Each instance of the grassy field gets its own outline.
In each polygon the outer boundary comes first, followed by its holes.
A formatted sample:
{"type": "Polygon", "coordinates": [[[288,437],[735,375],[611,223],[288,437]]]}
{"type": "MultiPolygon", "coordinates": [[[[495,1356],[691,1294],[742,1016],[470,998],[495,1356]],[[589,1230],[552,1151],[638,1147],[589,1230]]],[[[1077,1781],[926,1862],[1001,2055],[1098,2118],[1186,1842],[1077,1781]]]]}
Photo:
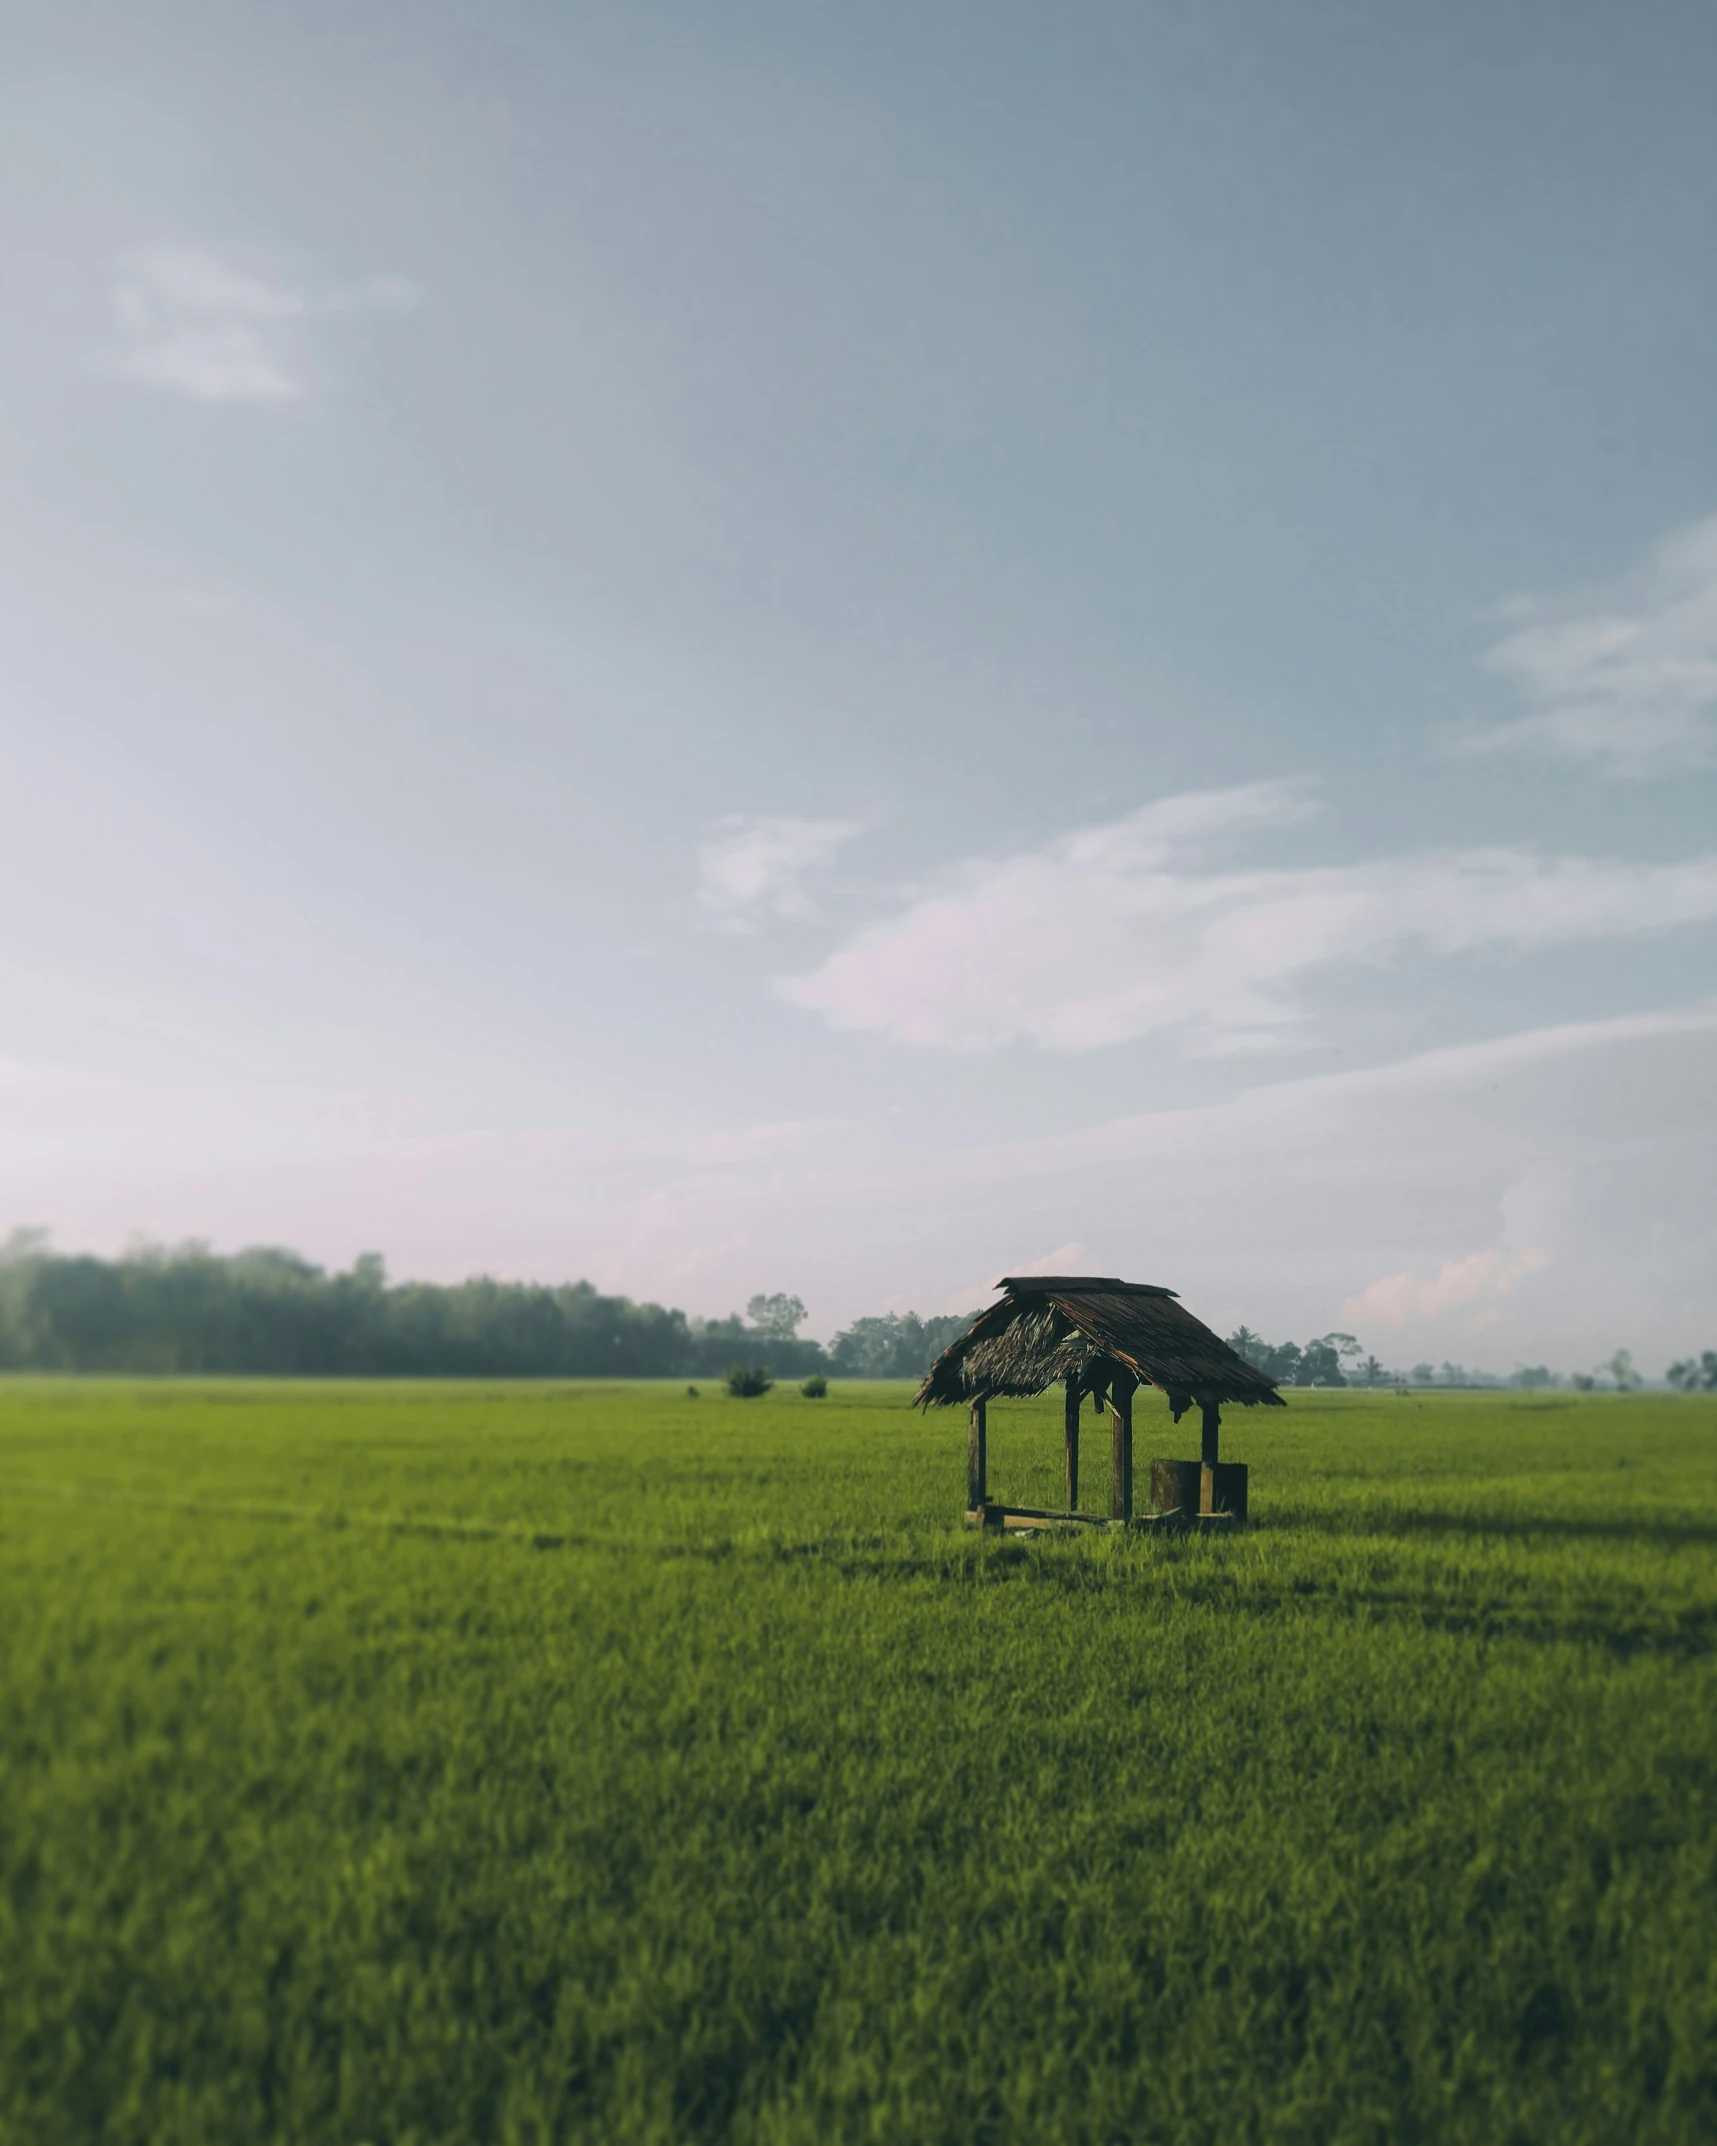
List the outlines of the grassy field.
{"type": "MultiPolygon", "coordinates": [[[[1710,2140],[1717,2123],[1717,1404],[1661,1398],[1303,1394],[1287,1412],[1235,1416],[1224,1447],[1251,1464],[1255,1527],[1235,1540],[983,1540],[961,1531],[964,1423],[911,1416],[897,1386],[740,1402],[673,1387],[39,1383],[0,1384],[0,2141],[166,2142],[507,2140],[1532,2142],[1710,2140]]],[[[993,1489],[1027,1504],[1056,1498],[1059,1400],[993,1410],[993,1489]]],[[[1139,1460],[1191,1448],[1157,1401],[1140,1409],[1139,1460]]],[[[1104,1440],[1093,1436],[1087,1503],[1106,1500],[1104,1440]]]]}

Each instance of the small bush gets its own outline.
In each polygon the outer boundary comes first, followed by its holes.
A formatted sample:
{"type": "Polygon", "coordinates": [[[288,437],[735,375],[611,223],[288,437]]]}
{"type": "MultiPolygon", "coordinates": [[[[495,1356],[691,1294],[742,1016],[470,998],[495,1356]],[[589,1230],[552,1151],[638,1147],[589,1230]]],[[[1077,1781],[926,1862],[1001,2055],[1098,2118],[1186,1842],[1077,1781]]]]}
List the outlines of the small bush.
{"type": "Polygon", "coordinates": [[[731,1396],[743,1398],[757,1397],[769,1392],[775,1383],[766,1365],[748,1366],[736,1364],[731,1367],[727,1377],[727,1387],[731,1396]]]}
{"type": "Polygon", "coordinates": [[[824,1375],[814,1374],[804,1379],[799,1389],[802,1396],[806,1398],[824,1398],[828,1390],[828,1381],[824,1375]]]}
{"type": "Polygon", "coordinates": [[[696,1384],[688,1384],[686,1390],[686,1397],[691,1398],[700,1398],[700,1390],[696,1384]]]}

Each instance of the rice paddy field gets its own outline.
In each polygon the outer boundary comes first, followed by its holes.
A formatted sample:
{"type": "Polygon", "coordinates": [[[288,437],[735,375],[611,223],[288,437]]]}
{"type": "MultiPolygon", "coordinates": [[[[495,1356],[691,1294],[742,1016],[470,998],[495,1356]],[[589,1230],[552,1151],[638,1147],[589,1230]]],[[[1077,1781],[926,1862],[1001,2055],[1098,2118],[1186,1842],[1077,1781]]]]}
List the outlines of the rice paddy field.
{"type": "MultiPolygon", "coordinates": [[[[1253,1527],[1229,1539],[977,1537],[961,1528],[965,1425],[886,1385],[741,1401],[680,1386],[0,1383],[0,2136],[3,2142],[838,2141],[1708,2142],[1717,2125],[1717,1401],[1630,1397],[1310,1393],[1226,1426],[1225,1452],[1252,1464],[1253,1527]]],[[[1057,1500],[1059,1398],[992,1409],[993,1493],[1030,1505],[1057,1500]]],[[[1141,1396],[1139,1459],[1197,1449],[1141,1396]]],[[[1106,1438],[1091,1436],[1085,1504],[1106,1501],[1106,1438]]]]}

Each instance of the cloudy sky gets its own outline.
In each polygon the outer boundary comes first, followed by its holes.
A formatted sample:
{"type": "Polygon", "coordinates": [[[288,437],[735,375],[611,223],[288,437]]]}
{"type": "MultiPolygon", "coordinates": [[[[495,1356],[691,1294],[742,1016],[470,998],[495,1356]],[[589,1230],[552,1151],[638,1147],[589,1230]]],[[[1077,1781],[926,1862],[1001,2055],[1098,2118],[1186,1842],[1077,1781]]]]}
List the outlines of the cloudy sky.
{"type": "Polygon", "coordinates": [[[105,1251],[134,1236],[290,1243],[331,1263],[378,1246],[396,1274],[573,1277],[718,1313],[759,1289],[797,1289],[821,1333],[865,1310],[966,1308],[999,1271],[1077,1269],[1170,1283],[1204,1316],[1298,1337],[1341,1324],[1387,1358],[1585,1366],[1625,1344],[1649,1367],[1717,1338],[1717,136],[1717,20],[1704,5],[1015,5],[245,0],[0,1],[0,875],[0,1220],[105,1251]]]}

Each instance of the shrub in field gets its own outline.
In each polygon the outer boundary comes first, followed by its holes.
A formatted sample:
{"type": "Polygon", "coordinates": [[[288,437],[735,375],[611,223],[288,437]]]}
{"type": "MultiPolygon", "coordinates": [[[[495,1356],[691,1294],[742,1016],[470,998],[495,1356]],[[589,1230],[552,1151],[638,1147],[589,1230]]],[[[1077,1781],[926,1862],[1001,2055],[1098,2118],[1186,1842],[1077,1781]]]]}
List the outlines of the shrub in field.
{"type": "Polygon", "coordinates": [[[735,1363],[727,1374],[727,1387],[731,1396],[743,1398],[758,1397],[770,1391],[775,1382],[765,1365],[747,1366],[735,1363]]]}
{"type": "Polygon", "coordinates": [[[820,1374],[813,1374],[802,1382],[799,1390],[803,1397],[820,1399],[826,1396],[828,1391],[828,1380],[820,1374]]]}

